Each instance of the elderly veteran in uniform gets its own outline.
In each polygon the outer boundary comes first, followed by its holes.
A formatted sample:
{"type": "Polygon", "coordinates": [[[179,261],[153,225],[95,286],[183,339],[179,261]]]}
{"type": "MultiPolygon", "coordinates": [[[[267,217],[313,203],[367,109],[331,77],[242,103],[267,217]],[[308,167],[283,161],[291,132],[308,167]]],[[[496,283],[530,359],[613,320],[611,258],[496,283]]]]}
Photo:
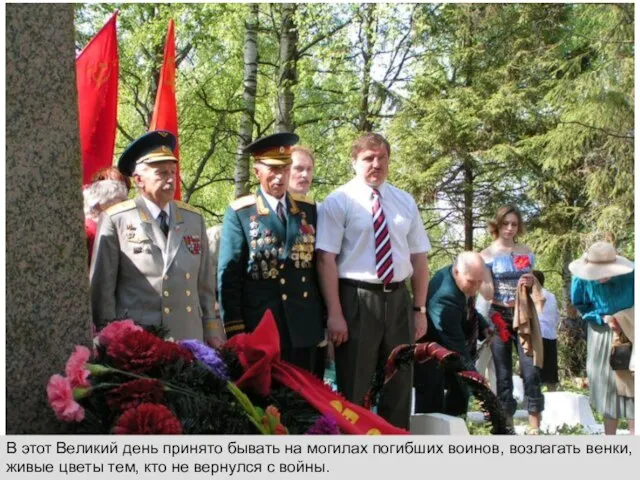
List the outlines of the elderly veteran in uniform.
{"type": "MultiPolygon", "coordinates": [[[[396,345],[412,343],[427,331],[426,302],[429,277],[427,253],[431,247],[415,201],[408,193],[387,183],[390,158],[390,144],[379,134],[367,133],[354,140],[351,153],[355,177],[329,195],[323,203],[319,214],[317,247],[319,276],[328,310],[328,336],[335,346],[336,375],[338,388],[350,402],[362,404],[378,364],[386,360],[396,345]],[[410,278],[413,300],[405,285],[410,278]]],[[[407,429],[409,424],[412,382],[412,370],[408,368],[397,373],[382,389],[378,413],[393,425],[407,429]]]]}
{"type": "Polygon", "coordinates": [[[323,305],[316,279],[315,248],[316,207],[313,201],[302,195],[287,192],[291,160],[291,148],[298,140],[297,134],[279,133],[257,140],[244,150],[254,156],[254,172],[260,184],[256,193],[235,200],[227,209],[224,218],[218,268],[219,304],[228,337],[255,329],[268,308],[272,312],[278,326],[282,359],[307,370],[312,370],[317,345],[323,338],[323,305]]]}
{"type": "Polygon", "coordinates": [[[144,325],[158,325],[167,328],[174,339],[196,339],[205,341],[210,345],[219,347],[226,339],[221,323],[215,321],[215,279],[212,270],[204,220],[198,212],[187,204],[174,200],[177,160],[173,154],[177,139],[171,133],[163,131],[151,131],[133,142],[120,157],[118,167],[123,174],[133,179],[138,191],[137,197],[108,208],[101,218],[94,246],[92,268],[90,273],[93,317],[97,325],[116,319],[129,318],[144,325]]]}

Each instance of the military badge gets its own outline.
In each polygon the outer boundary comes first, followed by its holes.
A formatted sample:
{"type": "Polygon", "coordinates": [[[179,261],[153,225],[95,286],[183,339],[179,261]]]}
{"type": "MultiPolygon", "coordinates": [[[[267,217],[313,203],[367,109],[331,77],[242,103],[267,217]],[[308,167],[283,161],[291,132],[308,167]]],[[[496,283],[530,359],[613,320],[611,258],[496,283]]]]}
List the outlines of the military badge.
{"type": "Polygon", "coordinates": [[[259,280],[260,277],[259,274],[254,272],[254,273],[251,274],[251,278],[254,280],[259,280]]]}
{"type": "Polygon", "coordinates": [[[277,278],[279,273],[277,269],[276,268],[272,268],[269,273],[271,278],[277,278]]]}
{"type": "Polygon", "coordinates": [[[199,255],[201,248],[200,235],[186,235],[183,237],[185,245],[190,252],[194,255],[199,255]]]}
{"type": "Polygon", "coordinates": [[[306,220],[302,218],[301,223],[299,230],[304,234],[309,235],[314,234],[314,230],[312,225],[307,224],[306,220]]]}
{"type": "Polygon", "coordinates": [[[258,247],[262,248],[264,245],[264,240],[261,238],[260,237],[257,241],[257,243],[258,247]]]}
{"type": "Polygon", "coordinates": [[[257,245],[257,241],[255,240],[251,240],[250,245],[252,249],[256,249],[257,245]]]}
{"type": "Polygon", "coordinates": [[[266,250],[265,249],[264,254],[265,259],[269,259],[271,255],[271,252],[268,250],[266,250]]]}

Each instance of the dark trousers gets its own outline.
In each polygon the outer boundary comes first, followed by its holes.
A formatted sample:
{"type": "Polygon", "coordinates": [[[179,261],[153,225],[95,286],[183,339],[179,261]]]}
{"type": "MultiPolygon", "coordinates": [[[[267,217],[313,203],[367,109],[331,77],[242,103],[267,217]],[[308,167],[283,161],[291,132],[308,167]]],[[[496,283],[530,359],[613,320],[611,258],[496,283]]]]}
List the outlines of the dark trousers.
{"type": "MultiPolygon", "coordinates": [[[[349,401],[362,405],[365,396],[371,386],[378,362],[382,359],[386,360],[391,352],[397,345],[412,343],[414,329],[410,295],[404,285],[391,292],[373,291],[347,284],[341,281],[339,285],[340,300],[344,316],[348,327],[349,337],[348,341],[335,349],[336,377],[338,389],[349,401]]],[[[399,369],[395,376],[382,388],[377,413],[391,424],[408,430],[409,423],[412,383],[412,367],[408,368],[399,369]]]]}
{"type": "Polygon", "coordinates": [[[541,390],[541,369],[533,364],[533,358],[526,355],[515,333],[511,327],[513,320],[513,308],[501,307],[492,304],[489,313],[489,318],[495,312],[499,313],[507,324],[511,335],[508,341],[504,343],[497,335],[493,340],[490,346],[495,366],[497,382],[497,396],[503,408],[507,414],[513,416],[517,407],[517,403],[513,396],[512,347],[516,345],[520,363],[521,374],[524,384],[524,406],[529,413],[535,413],[544,411],[544,397],[541,390]]]}
{"type": "Polygon", "coordinates": [[[453,416],[467,415],[470,392],[467,386],[462,383],[456,375],[445,375],[442,369],[434,359],[414,366],[415,408],[415,413],[442,413],[453,416]]]}
{"type": "Polygon", "coordinates": [[[320,380],[324,380],[324,375],[326,364],[328,352],[328,346],[316,347],[316,353],[314,362],[314,366],[312,371],[320,380]]]}

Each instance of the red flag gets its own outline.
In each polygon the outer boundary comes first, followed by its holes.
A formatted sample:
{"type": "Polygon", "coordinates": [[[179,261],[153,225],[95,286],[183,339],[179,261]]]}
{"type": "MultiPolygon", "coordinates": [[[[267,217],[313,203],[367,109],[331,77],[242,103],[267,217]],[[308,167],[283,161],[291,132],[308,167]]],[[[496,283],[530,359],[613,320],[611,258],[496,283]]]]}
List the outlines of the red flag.
{"type": "MultiPolygon", "coordinates": [[[[149,128],[150,131],[155,130],[165,130],[174,134],[178,140],[178,130],[177,107],[175,93],[176,78],[175,71],[175,44],[174,23],[172,18],[169,23],[165,46],[163,63],[161,71],[153,115],[149,128]]],[[[176,184],[176,188],[174,198],[180,201],[181,195],[179,163],[177,167],[176,184]]],[[[174,155],[179,159],[179,140],[174,151],[174,155]]]]}
{"type": "Polygon", "coordinates": [[[92,175],[99,170],[112,165],[116,132],[118,81],[119,68],[116,31],[117,10],[103,27],[76,58],[76,67],[79,110],[79,125],[83,172],[83,185],[90,183],[92,175]]]}

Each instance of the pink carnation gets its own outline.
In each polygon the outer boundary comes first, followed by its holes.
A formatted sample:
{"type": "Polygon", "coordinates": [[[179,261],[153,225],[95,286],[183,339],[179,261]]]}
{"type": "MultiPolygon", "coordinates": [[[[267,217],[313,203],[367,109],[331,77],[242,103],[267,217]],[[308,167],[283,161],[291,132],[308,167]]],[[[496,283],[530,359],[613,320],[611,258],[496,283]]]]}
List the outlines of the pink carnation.
{"type": "Polygon", "coordinates": [[[101,330],[98,336],[98,341],[102,346],[107,347],[110,343],[121,335],[143,330],[142,328],[134,323],[132,319],[125,320],[115,321],[110,323],[101,330]]]}
{"type": "Polygon", "coordinates": [[[90,385],[88,378],[90,372],[86,370],[85,366],[90,357],[90,352],[88,348],[83,346],[76,346],[75,350],[71,355],[68,360],[65,367],[65,372],[68,380],[72,388],[79,387],[89,387],[90,385]]]}
{"type": "Polygon", "coordinates": [[[47,386],[47,392],[48,400],[57,418],[63,421],[70,422],[80,422],[84,419],[85,413],[84,409],[75,401],[72,390],[71,385],[68,380],[60,375],[56,374],[51,377],[47,386]]]}

